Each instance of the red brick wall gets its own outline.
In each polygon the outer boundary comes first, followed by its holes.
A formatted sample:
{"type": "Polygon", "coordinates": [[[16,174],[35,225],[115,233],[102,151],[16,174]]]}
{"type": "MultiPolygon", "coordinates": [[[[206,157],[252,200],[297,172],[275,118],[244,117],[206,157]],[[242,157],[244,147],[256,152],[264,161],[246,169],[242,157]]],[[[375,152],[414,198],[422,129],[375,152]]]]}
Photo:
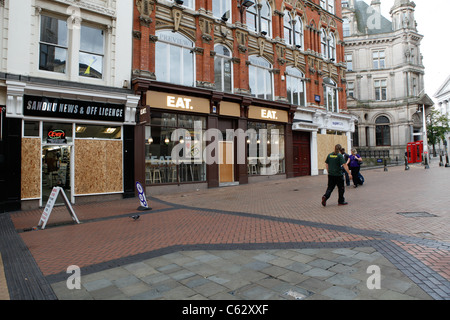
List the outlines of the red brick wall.
{"type": "MultiPolygon", "coordinates": [[[[341,80],[344,74],[338,64],[344,60],[344,50],[340,42],[343,38],[341,15],[341,0],[336,0],[335,15],[330,14],[320,9],[319,0],[299,1],[303,4],[295,10],[306,22],[304,26],[304,47],[300,54],[305,56],[306,63],[305,72],[306,78],[310,79],[307,83],[307,101],[314,104],[314,95],[321,95],[321,102],[323,106],[323,78],[327,76],[327,72],[320,74],[316,72],[310,72],[310,63],[314,60],[314,68],[318,72],[320,64],[327,67],[327,63],[319,57],[311,54],[305,54],[308,49],[320,54],[321,46],[319,30],[323,27],[336,32],[336,64],[331,64],[338,69],[337,86],[343,89],[339,94],[340,99],[339,104],[341,111],[346,109],[345,83],[341,80]],[[334,21],[335,27],[331,25],[330,21],[334,21]],[[325,17],[321,21],[321,16],[325,17]]],[[[155,35],[157,17],[154,3],[152,7],[149,24],[141,23],[139,11],[135,8],[134,24],[133,29],[135,35],[140,31],[140,39],[134,37],[133,44],[133,69],[155,73],[155,43],[149,40],[150,35],[155,35]]],[[[203,40],[199,22],[201,15],[195,15],[196,31],[195,46],[203,49],[203,54],[196,54],[196,80],[210,83],[214,82],[214,58],[210,53],[214,48],[215,41],[213,27],[210,33],[212,40],[208,42],[203,40]]],[[[242,52],[238,50],[238,42],[234,41],[233,57],[238,58],[239,63],[234,63],[234,88],[248,90],[248,67],[245,63],[248,59],[248,51],[242,52]]],[[[274,80],[275,96],[286,97],[286,83],[280,79],[286,69],[286,63],[280,63],[277,58],[286,58],[277,56],[276,43],[271,44],[270,41],[266,41],[266,46],[272,45],[274,54],[273,68],[280,70],[274,74],[274,80]]],[[[282,13],[285,7],[291,9],[291,5],[281,0],[273,0],[275,6],[272,18],[272,38],[283,37],[283,17],[276,12],[282,13]]],[[[212,11],[212,0],[196,0],[196,10],[203,8],[208,11],[212,11]]],[[[233,0],[232,9],[233,23],[241,20],[241,16],[237,4],[237,0],[233,0]]],[[[245,11],[243,17],[241,22],[245,24],[245,11]]],[[[237,29],[231,29],[235,37],[237,29]]],[[[248,36],[245,46],[248,48],[248,36]]],[[[182,14],[189,14],[185,10],[182,14]]]]}

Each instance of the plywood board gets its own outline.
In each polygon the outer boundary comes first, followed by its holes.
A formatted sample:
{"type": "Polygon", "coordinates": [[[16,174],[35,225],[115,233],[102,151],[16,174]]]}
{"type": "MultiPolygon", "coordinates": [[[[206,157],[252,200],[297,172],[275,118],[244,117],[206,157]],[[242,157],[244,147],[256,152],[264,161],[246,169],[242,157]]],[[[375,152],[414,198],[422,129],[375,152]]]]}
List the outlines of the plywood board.
{"type": "Polygon", "coordinates": [[[347,145],[347,136],[343,135],[335,135],[321,134],[317,134],[318,156],[318,169],[321,170],[326,169],[325,162],[327,155],[334,151],[335,144],[341,144],[345,148],[347,145]]]}
{"type": "Polygon", "coordinates": [[[40,188],[41,166],[41,140],[38,138],[22,138],[21,157],[22,157],[21,168],[21,198],[23,199],[40,198],[40,188]]]}
{"type": "Polygon", "coordinates": [[[115,192],[123,192],[122,149],[122,141],[94,140],[89,140],[75,139],[75,195],[84,194],[106,193],[115,192]]]}

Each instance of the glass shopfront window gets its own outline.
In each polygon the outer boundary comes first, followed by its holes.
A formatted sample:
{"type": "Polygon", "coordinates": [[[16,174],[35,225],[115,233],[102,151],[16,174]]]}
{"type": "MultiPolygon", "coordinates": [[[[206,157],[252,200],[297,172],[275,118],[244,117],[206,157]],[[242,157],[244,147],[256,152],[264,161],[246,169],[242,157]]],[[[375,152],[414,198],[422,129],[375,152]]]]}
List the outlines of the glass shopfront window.
{"type": "Polygon", "coordinates": [[[43,122],[43,131],[42,140],[43,144],[70,144],[73,142],[72,125],[71,123],[63,123],[43,122]]]}
{"type": "Polygon", "coordinates": [[[202,138],[206,127],[206,118],[200,116],[159,112],[152,112],[150,126],[146,126],[145,131],[145,184],[156,184],[186,182],[197,182],[206,181],[206,164],[202,157],[202,152],[205,146],[202,138]],[[181,154],[182,160],[178,160],[172,159],[172,152],[175,146],[183,150],[181,154]],[[173,141],[173,134],[176,129],[183,129],[184,137],[178,137],[173,141]],[[185,150],[190,150],[190,154],[182,154],[185,150]]]}
{"type": "Polygon", "coordinates": [[[97,139],[112,139],[121,140],[121,127],[113,126],[86,125],[82,124],[76,124],[75,130],[76,138],[97,139]]]}
{"type": "Polygon", "coordinates": [[[248,175],[269,175],[285,173],[285,138],[284,125],[260,122],[252,122],[248,121],[248,128],[249,136],[247,141],[248,161],[248,175]]]}

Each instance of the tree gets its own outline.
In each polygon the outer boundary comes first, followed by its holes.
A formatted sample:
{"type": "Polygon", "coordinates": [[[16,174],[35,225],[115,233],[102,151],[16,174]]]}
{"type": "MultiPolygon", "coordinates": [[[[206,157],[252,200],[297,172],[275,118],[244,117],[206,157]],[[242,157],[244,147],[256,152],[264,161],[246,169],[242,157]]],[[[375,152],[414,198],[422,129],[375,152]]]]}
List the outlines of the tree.
{"type": "Polygon", "coordinates": [[[437,157],[436,156],[436,150],[435,145],[441,141],[445,141],[445,134],[450,131],[450,120],[447,115],[444,114],[437,110],[433,109],[427,115],[427,127],[428,143],[433,145],[433,156],[437,157]]]}

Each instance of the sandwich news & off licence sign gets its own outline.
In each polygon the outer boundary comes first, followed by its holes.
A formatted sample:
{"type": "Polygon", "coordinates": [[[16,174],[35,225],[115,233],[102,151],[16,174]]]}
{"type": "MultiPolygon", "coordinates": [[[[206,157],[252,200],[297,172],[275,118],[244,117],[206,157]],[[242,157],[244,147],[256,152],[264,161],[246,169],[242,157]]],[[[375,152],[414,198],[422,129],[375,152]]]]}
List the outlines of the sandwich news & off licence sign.
{"type": "Polygon", "coordinates": [[[53,98],[30,96],[25,95],[24,100],[24,107],[23,114],[26,116],[45,117],[64,118],[91,120],[123,122],[125,118],[124,115],[125,105],[104,103],[86,101],[70,100],[53,98]]]}

